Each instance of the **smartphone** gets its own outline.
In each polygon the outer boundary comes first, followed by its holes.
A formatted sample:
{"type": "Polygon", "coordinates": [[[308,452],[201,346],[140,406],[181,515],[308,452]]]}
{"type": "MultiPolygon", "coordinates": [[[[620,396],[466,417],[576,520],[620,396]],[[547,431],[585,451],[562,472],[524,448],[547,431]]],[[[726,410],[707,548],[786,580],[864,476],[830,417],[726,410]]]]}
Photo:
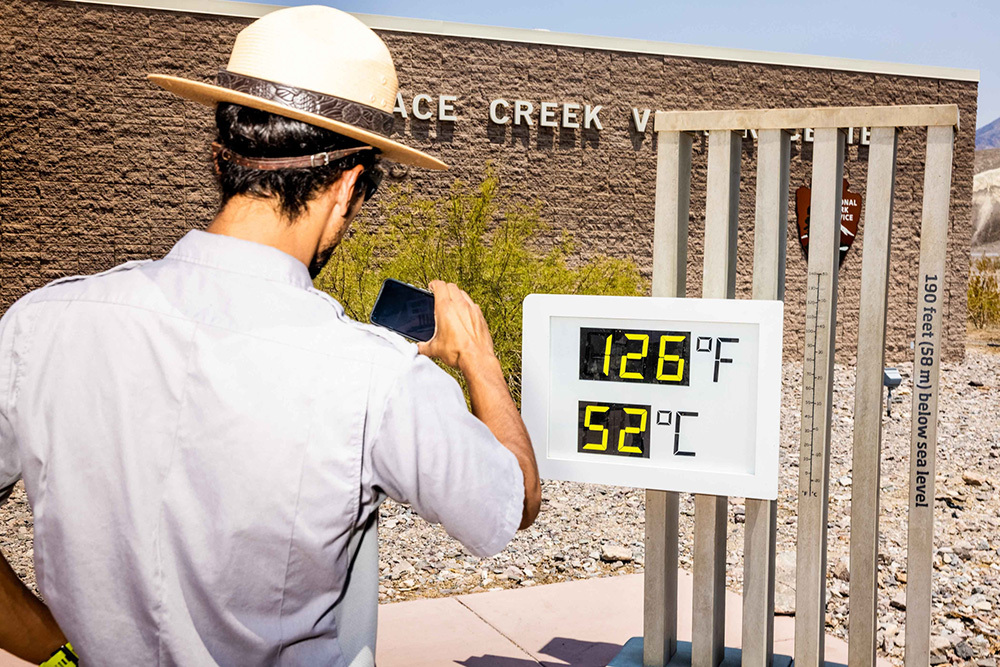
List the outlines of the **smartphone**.
{"type": "Polygon", "coordinates": [[[413,286],[393,279],[385,279],[383,283],[370,316],[371,323],[387,328],[411,340],[425,342],[432,338],[435,331],[434,298],[431,292],[413,286]]]}

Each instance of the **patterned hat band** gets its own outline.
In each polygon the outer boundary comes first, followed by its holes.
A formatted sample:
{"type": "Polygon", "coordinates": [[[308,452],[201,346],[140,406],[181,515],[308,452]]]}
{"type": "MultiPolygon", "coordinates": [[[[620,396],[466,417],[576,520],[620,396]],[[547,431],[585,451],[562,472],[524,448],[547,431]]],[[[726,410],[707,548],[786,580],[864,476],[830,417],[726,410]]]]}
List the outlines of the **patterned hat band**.
{"type": "Polygon", "coordinates": [[[243,167],[260,170],[273,170],[299,168],[310,168],[324,166],[348,156],[363,151],[378,150],[370,146],[353,147],[336,151],[326,151],[315,154],[302,156],[279,158],[248,157],[241,155],[217,142],[212,142],[213,159],[221,159],[243,167]]]}
{"type": "Polygon", "coordinates": [[[220,70],[217,79],[218,85],[229,89],[273,102],[296,110],[321,116],[327,119],[343,123],[387,137],[392,134],[394,123],[394,116],[390,113],[346,99],[235,73],[225,70],[220,70]]]}

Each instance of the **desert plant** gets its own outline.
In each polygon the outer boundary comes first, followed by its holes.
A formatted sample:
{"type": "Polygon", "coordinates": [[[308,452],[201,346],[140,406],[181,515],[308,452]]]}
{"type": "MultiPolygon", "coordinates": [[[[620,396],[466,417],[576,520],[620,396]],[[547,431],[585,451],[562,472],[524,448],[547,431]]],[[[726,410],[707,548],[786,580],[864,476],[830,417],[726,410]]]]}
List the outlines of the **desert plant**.
{"type": "Polygon", "coordinates": [[[573,241],[566,233],[545,249],[542,236],[552,229],[543,221],[541,204],[528,205],[513,203],[502,188],[498,172],[488,165],[480,183],[474,187],[457,181],[448,195],[438,198],[419,197],[408,188],[395,189],[381,201],[376,215],[362,215],[315,282],[317,288],[326,291],[343,304],[349,316],[366,322],[383,279],[390,277],[424,287],[434,278],[459,284],[481,307],[491,330],[499,360],[517,401],[520,393],[522,301],[530,293],[637,295],[648,291],[634,261],[600,256],[573,264],[573,241]]]}
{"type": "Polygon", "coordinates": [[[993,325],[1000,324],[1000,288],[995,273],[973,272],[970,276],[968,288],[968,313],[969,319],[973,326],[980,329],[993,325]]]}
{"type": "Polygon", "coordinates": [[[981,273],[1000,273],[1000,257],[993,257],[981,256],[973,263],[973,271],[981,273]]]}
{"type": "Polygon", "coordinates": [[[978,329],[1000,324],[1000,287],[998,287],[998,275],[1000,275],[1000,258],[992,258],[983,256],[973,262],[969,280],[967,296],[968,304],[968,317],[971,324],[978,329]]]}

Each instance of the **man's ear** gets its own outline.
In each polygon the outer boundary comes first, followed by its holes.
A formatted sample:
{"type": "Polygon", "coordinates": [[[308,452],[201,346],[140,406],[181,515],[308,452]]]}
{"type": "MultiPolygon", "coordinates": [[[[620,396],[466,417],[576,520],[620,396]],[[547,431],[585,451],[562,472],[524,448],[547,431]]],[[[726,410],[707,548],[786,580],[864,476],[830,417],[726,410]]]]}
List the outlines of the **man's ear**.
{"type": "Polygon", "coordinates": [[[358,179],[365,168],[361,165],[355,165],[355,166],[343,172],[331,188],[335,197],[335,212],[339,215],[346,217],[349,215],[355,201],[354,196],[358,179]]]}

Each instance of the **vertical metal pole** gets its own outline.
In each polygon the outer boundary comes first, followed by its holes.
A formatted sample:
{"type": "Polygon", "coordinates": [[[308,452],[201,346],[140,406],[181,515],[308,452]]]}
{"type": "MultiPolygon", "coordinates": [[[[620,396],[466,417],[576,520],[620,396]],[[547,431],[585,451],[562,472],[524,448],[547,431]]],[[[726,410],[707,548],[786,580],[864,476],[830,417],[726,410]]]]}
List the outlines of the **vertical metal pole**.
{"type": "Polygon", "coordinates": [[[928,127],[919,261],[912,413],[910,497],[908,524],[907,582],[904,662],[907,667],[929,664],[930,618],[932,567],[935,458],[937,440],[938,382],[941,353],[941,329],[952,169],[953,129],[950,125],[928,127]]]}
{"type": "Polygon", "coordinates": [[[692,657],[691,667],[718,667],[724,656],[725,626],[725,580],[727,519],[728,497],[695,494],[695,525],[693,555],[692,657]]]}
{"type": "Polygon", "coordinates": [[[735,298],[736,255],[742,134],[725,130],[710,131],[709,144],[704,259],[702,297],[707,298],[735,298]]]}
{"type": "Polygon", "coordinates": [[[818,667],[824,660],[829,462],[836,321],[837,283],[845,137],[841,130],[832,127],[815,130],[810,221],[806,308],[806,339],[803,379],[796,564],[795,667],[818,667]]]}
{"type": "MultiPolygon", "coordinates": [[[[724,658],[726,538],[728,499],[724,496],[695,495],[693,566],[692,667],[716,667],[724,658]]],[[[735,298],[736,253],[742,133],[715,129],[709,136],[708,173],[702,297],[709,298],[735,298]]]]}
{"type": "Polygon", "coordinates": [[[877,627],[876,619],[879,518],[883,377],[889,266],[897,136],[896,127],[872,129],[868,167],[867,203],[863,229],[863,251],[855,393],[852,497],[850,530],[849,663],[852,667],[874,667],[876,659],[877,627]]]}
{"type": "Polygon", "coordinates": [[[782,130],[761,130],[758,134],[758,155],[753,276],[753,299],[783,300],[785,283],[786,244],[789,189],[790,153],[791,134],[782,130]]]}
{"type": "Polygon", "coordinates": [[[693,138],[691,134],[678,132],[661,132],[658,136],[658,145],[654,223],[653,274],[652,296],[685,297],[686,283],[691,165],[693,138]]]}
{"type": "MultiPolygon", "coordinates": [[[[644,632],[643,667],[664,667],[676,651],[679,508],[679,493],[647,490],[645,504],[644,632]]],[[[658,136],[658,146],[654,224],[653,271],[652,296],[684,297],[686,288],[686,278],[692,139],[691,135],[677,132],[661,132],[658,136]]]]}
{"type": "MultiPolygon", "coordinates": [[[[754,233],[753,299],[783,300],[785,265],[787,217],[789,189],[790,134],[780,130],[761,130],[758,137],[756,210],[754,233]]],[[[742,639],[742,663],[744,667],[769,667],[773,657],[773,643],[777,502],[746,498],[744,560],[742,639]]]]}

